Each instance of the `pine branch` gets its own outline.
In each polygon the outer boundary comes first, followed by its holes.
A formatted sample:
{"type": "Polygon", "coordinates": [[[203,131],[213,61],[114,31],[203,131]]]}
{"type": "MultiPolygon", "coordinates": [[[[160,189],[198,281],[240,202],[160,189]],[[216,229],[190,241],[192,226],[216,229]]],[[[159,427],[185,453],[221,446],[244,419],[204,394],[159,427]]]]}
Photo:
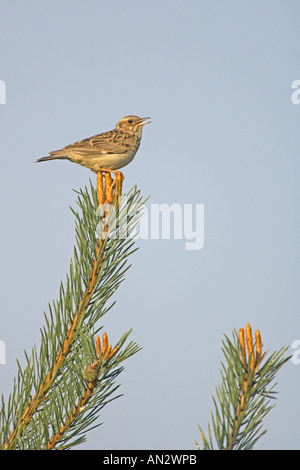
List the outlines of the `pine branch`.
{"type": "Polygon", "coordinates": [[[65,336],[65,340],[56,357],[54,364],[40,385],[38,390],[27,406],[17,427],[15,427],[9,438],[8,442],[4,444],[4,450],[11,446],[17,434],[21,435],[24,425],[25,427],[44,399],[61,368],[65,359],[69,353],[77,331],[81,324],[85,316],[86,312],[97,278],[103,258],[101,258],[98,263],[100,248],[100,244],[97,248],[98,253],[95,255],[97,256],[93,264],[92,271],[89,283],[85,291],[81,302],[71,322],[68,330],[65,336]]]}
{"type": "MultiPolygon", "coordinates": [[[[97,418],[96,413],[107,403],[108,399],[117,387],[113,388],[114,380],[123,369],[117,366],[140,348],[132,343],[112,361],[112,351],[107,352],[110,358],[103,369],[102,360],[98,358],[101,374],[87,385],[82,373],[84,363],[92,358],[95,352],[91,343],[91,335],[97,322],[111,307],[106,307],[107,302],[123,280],[129,255],[134,251],[130,233],[138,221],[142,208],[142,202],[139,192],[134,188],[125,198],[121,198],[122,178],[118,175],[113,182],[109,173],[105,173],[105,185],[100,172],[97,177],[97,193],[91,184],[90,192],[86,189],[78,193],[78,203],[81,213],[72,210],[75,216],[77,245],[74,249],[74,257],[70,264],[70,271],[64,287],[61,283],[59,300],[49,306],[49,315],[45,315],[46,324],[41,331],[41,344],[39,352],[34,345],[31,356],[25,353],[27,363],[24,370],[18,362],[18,375],[6,407],[2,396],[1,425],[1,449],[30,448],[52,448],[65,438],[65,434],[78,422],[81,430],[86,429],[97,418]],[[88,414],[88,420],[78,420],[79,412],[86,409],[87,402],[92,402],[93,413],[88,414]],[[102,206],[106,207],[103,214],[96,209],[102,206]]],[[[129,333],[123,335],[116,348],[120,349],[129,333]]],[[[82,442],[82,438],[76,439],[76,443],[82,442]]],[[[75,431],[71,437],[77,436],[75,431]]]]}
{"type": "MultiPolygon", "coordinates": [[[[264,418],[274,406],[270,404],[270,400],[274,398],[274,386],[272,382],[279,369],[288,361],[289,357],[284,357],[287,348],[283,348],[279,351],[272,354],[266,362],[262,364],[268,352],[262,353],[262,345],[260,332],[256,329],[255,338],[255,344],[253,341],[251,327],[247,323],[246,332],[241,327],[238,336],[235,332],[232,343],[226,335],[222,350],[226,360],[221,369],[222,383],[216,389],[216,398],[213,398],[215,414],[211,413],[214,437],[218,450],[248,450],[253,448],[258,439],[266,433],[262,428],[264,418]]],[[[208,437],[205,436],[199,425],[202,440],[203,449],[214,450],[214,445],[210,425],[208,425],[208,437]]],[[[196,441],[197,449],[201,448],[196,441]]]]}
{"type": "Polygon", "coordinates": [[[78,417],[80,413],[84,410],[92,396],[99,380],[100,370],[100,366],[104,367],[114,357],[118,349],[118,345],[111,351],[111,345],[108,346],[107,334],[104,332],[103,339],[103,344],[101,349],[99,336],[96,336],[96,346],[97,358],[94,363],[84,369],[83,374],[84,379],[88,382],[87,386],[78,402],[72,411],[70,417],[67,417],[64,423],[60,428],[50,439],[44,449],[49,450],[53,449],[60,442],[67,432],[72,426],[78,417]]]}

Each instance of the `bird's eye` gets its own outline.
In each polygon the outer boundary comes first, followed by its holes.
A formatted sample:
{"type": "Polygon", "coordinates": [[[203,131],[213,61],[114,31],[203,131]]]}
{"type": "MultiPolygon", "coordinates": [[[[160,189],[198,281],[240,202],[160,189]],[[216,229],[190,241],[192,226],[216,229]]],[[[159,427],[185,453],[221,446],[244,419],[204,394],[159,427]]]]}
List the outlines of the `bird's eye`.
{"type": "Polygon", "coordinates": [[[129,119],[128,122],[129,123],[131,124],[133,121],[132,119],[129,119]]]}

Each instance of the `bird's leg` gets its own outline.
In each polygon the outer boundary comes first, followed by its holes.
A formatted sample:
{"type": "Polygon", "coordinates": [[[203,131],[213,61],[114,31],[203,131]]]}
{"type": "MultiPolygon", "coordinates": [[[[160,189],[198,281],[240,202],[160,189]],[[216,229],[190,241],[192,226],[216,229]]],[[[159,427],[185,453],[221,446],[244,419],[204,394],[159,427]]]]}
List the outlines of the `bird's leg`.
{"type": "Polygon", "coordinates": [[[114,173],[116,175],[121,174],[122,176],[122,180],[124,180],[124,176],[122,172],[118,170],[114,170],[102,168],[98,171],[105,172],[114,173]]]}

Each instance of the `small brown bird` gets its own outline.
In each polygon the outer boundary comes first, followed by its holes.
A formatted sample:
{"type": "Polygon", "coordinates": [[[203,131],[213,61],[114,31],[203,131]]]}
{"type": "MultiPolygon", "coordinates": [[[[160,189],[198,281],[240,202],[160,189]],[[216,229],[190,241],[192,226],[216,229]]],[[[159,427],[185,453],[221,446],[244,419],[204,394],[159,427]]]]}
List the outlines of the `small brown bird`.
{"type": "Polygon", "coordinates": [[[142,129],[145,124],[149,123],[148,118],[143,118],[133,115],[129,115],[121,119],[113,130],[106,132],[81,140],[56,151],[49,152],[49,156],[39,158],[36,162],[48,161],[58,159],[66,159],[90,169],[94,172],[107,171],[118,173],[117,170],[129,164],[133,159],[140,145],[142,134],[142,129]]]}

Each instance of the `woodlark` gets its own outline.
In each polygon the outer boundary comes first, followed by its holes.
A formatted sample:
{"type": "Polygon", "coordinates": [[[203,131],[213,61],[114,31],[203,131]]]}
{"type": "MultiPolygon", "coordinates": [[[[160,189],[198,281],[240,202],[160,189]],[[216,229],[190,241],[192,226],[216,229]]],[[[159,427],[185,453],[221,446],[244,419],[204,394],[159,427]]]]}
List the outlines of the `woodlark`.
{"type": "Polygon", "coordinates": [[[145,124],[149,123],[148,118],[143,118],[133,115],[129,115],[121,119],[113,130],[92,136],[74,143],[56,151],[49,152],[49,156],[43,157],[37,160],[37,162],[59,159],[66,159],[90,169],[96,173],[103,171],[118,173],[117,170],[129,164],[133,159],[140,145],[142,134],[142,129],[145,124]]]}

